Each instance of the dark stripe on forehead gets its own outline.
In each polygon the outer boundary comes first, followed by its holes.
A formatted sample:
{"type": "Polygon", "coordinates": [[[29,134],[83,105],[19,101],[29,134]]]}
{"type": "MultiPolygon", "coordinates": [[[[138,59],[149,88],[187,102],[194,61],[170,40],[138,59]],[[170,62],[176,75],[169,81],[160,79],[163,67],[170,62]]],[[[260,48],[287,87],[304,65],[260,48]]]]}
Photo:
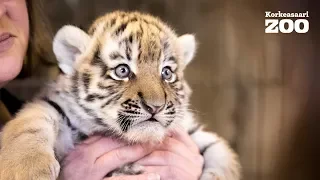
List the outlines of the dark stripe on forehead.
{"type": "Polygon", "coordinates": [[[116,17],[112,19],[111,19],[110,23],[110,27],[114,26],[116,22],[117,18],[116,17]]]}
{"type": "Polygon", "coordinates": [[[145,45],[148,46],[147,49],[148,53],[147,51],[147,57],[144,57],[144,60],[147,61],[158,61],[160,58],[161,54],[161,50],[158,46],[157,48],[157,43],[155,41],[151,40],[149,41],[151,42],[147,42],[149,43],[145,45]]]}
{"type": "MultiPolygon", "coordinates": [[[[134,36],[132,32],[128,37],[124,38],[123,40],[119,42],[119,46],[122,46],[123,44],[125,45],[125,49],[126,55],[127,60],[131,60],[132,59],[131,55],[132,57],[132,50],[133,36],[134,36]]],[[[136,40],[139,41],[139,39],[137,36],[136,40]]]]}
{"type": "Polygon", "coordinates": [[[147,25],[151,25],[155,27],[158,31],[162,31],[162,27],[158,26],[160,25],[155,22],[151,21],[150,21],[146,19],[143,19],[143,23],[144,21],[147,25]]]}
{"type": "Polygon", "coordinates": [[[130,62],[131,58],[131,54],[132,50],[131,49],[131,43],[129,43],[129,39],[126,39],[125,43],[126,45],[126,54],[127,60],[129,60],[130,62]]]}
{"type": "Polygon", "coordinates": [[[120,12],[119,14],[121,18],[125,18],[123,17],[127,16],[127,13],[124,12],[120,12]]]}
{"type": "MultiPolygon", "coordinates": [[[[141,23],[139,24],[140,30],[140,34],[141,32],[140,36],[141,34],[140,39],[142,35],[144,32],[144,30],[141,23]]],[[[137,35],[138,35],[138,34],[137,33],[137,35]]]]}
{"type": "Polygon", "coordinates": [[[124,32],[128,24],[127,22],[123,22],[122,24],[118,26],[118,28],[114,31],[115,33],[113,34],[118,35],[119,35],[119,34],[124,32]]]}
{"type": "Polygon", "coordinates": [[[133,17],[127,21],[129,22],[132,23],[130,22],[134,22],[138,21],[138,18],[137,17],[133,17]]]}

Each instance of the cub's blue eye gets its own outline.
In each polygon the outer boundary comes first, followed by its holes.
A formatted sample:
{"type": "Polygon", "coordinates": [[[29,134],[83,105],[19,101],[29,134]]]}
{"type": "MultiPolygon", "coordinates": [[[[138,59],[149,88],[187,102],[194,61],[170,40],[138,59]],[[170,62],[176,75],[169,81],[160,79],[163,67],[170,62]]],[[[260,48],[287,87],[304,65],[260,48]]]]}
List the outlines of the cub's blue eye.
{"type": "Polygon", "coordinates": [[[161,75],[163,80],[167,80],[170,81],[171,77],[172,79],[173,73],[170,67],[164,67],[162,70],[161,75]]]}
{"type": "Polygon", "coordinates": [[[125,64],[122,64],[118,65],[115,69],[115,75],[119,77],[120,78],[125,78],[129,77],[129,76],[131,73],[129,66],[125,64]]]}

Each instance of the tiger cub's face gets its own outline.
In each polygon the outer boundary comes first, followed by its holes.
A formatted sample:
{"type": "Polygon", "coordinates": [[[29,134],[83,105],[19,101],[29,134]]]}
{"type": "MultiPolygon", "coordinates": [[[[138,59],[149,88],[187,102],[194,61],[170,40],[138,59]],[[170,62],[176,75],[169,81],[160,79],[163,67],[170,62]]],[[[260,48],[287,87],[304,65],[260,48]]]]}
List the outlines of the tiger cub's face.
{"type": "Polygon", "coordinates": [[[66,26],[59,30],[54,40],[53,47],[61,69],[70,80],[70,94],[75,97],[77,102],[83,109],[87,113],[95,119],[91,120],[97,127],[111,130],[130,142],[161,141],[168,130],[183,121],[184,114],[187,110],[188,97],[190,92],[183,76],[183,70],[193,57],[196,45],[193,35],[184,35],[179,37],[164,23],[152,16],[135,12],[130,13],[120,12],[114,12],[103,16],[95,21],[87,33],[73,26],[66,26]]]}

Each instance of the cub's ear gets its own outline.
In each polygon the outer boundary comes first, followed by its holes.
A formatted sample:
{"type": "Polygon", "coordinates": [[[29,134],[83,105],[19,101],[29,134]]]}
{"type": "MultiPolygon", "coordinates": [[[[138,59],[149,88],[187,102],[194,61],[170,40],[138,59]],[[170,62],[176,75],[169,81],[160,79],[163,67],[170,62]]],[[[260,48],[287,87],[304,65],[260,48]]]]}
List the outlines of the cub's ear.
{"type": "Polygon", "coordinates": [[[90,38],[88,34],[77,27],[69,25],[66,25],[61,28],[57,33],[54,38],[53,43],[53,51],[58,61],[59,66],[62,71],[66,74],[70,74],[73,73],[74,69],[74,63],[79,55],[85,52],[86,48],[89,44],[90,38]]]}
{"type": "Polygon", "coordinates": [[[189,64],[193,58],[196,52],[196,41],[194,35],[188,34],[187,34],[180,36],[178,39],[179,45],[182,50],[183,54],[183,58],[184,58],[185,65],[189,64]]]}

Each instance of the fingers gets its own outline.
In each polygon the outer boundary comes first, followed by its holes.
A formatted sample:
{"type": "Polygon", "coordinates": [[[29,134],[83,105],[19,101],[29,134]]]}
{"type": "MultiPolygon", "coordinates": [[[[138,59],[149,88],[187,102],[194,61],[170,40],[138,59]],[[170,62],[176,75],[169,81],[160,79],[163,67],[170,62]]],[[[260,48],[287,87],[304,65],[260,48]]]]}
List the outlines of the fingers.
{"type": "Polygon", "coordinates": [[[203,157],[197,152],[190,151],[187,146],[180,141],[179,141],[173,138],[166,138],[162,144],[159,148],[156,149],[164,151],[169,151],[175,153],[175,154],[187,159],[192,162],[195,163],[199,163],[199,161],[201,161],[203,157]]]}
{"type": "Polygon", "coordinates": [[[64,159],[63,163],[63,167],[64,166],[75,159],[88,163],[92,163],[93,164],[96,160],[97,159],[104,154],[117,148],[124,146],[123,144],[114,140],[110,138],[102,137],[98,136],[94,136],[84,141],[80,144],[76,146],[74,150],[70,152],[68,156],[64,159]]]}
{"type": "Polygon", "coordinates": [[[142,158],[150,153],[152,149],[146,146],[138,145],[134,145],[132,146],[126,146],[115,149],[103,155],[96,160],[95,165],[95,166],[100,168],[97,170],[105,173],[103,174],[106,174],[111,171],[119,167],[131,162],[134,162],[142,158]]]}
{"type": "Polygon", "coordinates": [[[144,168],[145,172],[150,173],[156,173],[160,175],[161,179],[173,179],[190,180],[199,179],[199,177],[195,177],[195,176],[178,168],[169,166],[147,166],[144,168]]]}
{"type": "Polygon", "coordinates": [[[149,155],[137,161],[137,164],[144,166],[167,166],[176,167],[180,169],[186,169],[187,166],[188,168],[189,169],[190,169],[200,172],[201,170],[202,169],[197,167],[199,166],[195,166],[195,163],[173,153],[168,151],[154,151],[149,155]]]}
{"type": "Polygon", "coordinates": [[[94,156],[92,156],[92,159],[95,161],[101,156],[108,152],[112,151],[113,150],[124,146],[124,144],[113,139],[104,137],[93,143],[88,146],[87,151],[94,156]]]}
{"type": "Polygon", "coordinates": [[[160,180],[160,175],[152,173],[148,174],[135,175],[129,176],[119,176],[107,178],[103,179],[105,180],[160,180]]]}
{"type": "Polygon", "coordinates": [[[177,140],[185,144],[188,148],[190,150],[194,152],[199,153],[199,149],[193,140],[192,140],[190,136],[187,132],[180,128],[176,128],[174,132],[172,132],[172,137],[177,140]]]}

